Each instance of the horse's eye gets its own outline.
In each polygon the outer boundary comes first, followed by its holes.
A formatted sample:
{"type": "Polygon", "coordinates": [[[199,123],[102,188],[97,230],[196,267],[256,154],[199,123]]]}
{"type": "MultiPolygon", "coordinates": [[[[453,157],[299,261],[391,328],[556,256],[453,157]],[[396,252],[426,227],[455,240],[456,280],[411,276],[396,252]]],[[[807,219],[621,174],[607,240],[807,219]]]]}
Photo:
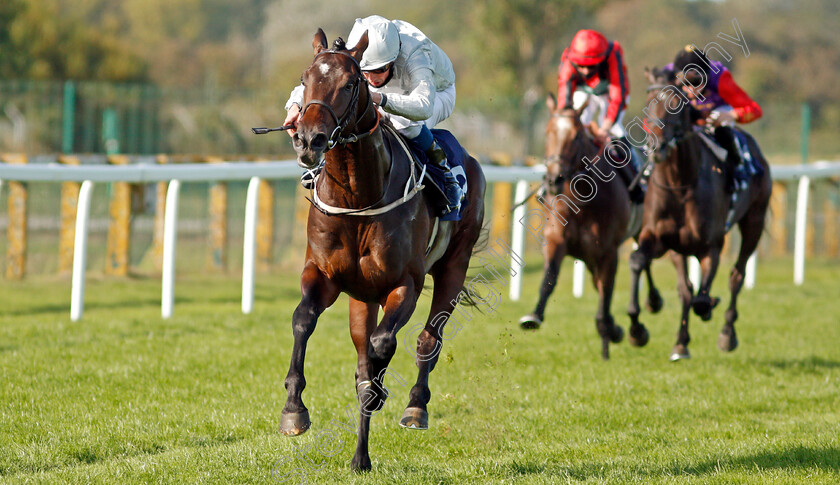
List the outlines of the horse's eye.
{"type": "Polygon", "coordinates": [[[353,84],[352,82],[347,84],[344,87],[344,89],[348,91],[352,90],[353,86],[353,84]]]}

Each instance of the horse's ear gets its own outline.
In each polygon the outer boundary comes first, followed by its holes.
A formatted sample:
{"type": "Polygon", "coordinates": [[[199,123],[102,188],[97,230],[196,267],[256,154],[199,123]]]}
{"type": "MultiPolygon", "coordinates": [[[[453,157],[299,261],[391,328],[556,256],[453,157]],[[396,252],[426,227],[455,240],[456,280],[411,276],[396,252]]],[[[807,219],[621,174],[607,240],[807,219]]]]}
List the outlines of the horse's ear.
{"type": "Polygon", "coordinates": [[[359,62],[361,62],[364,51],[366,50],[369,44],[369,40],[368,31],[365,31],[359,40],[350,52],[353,57],[359,62]]]}
{"type": "Polygon", "coordinates": [[[328,45],[326,36],[323,30],[320,27],[313,38],[312,45],[314,51],[314,55],[318,55],[322,51],[327,49],[328,45]]]}
{"type": "Polygon", "coordinates": [[[545,102],[548,109],[550,113],[554,113],[557,109],[557,101],[553,93],[549,93],[546,97],[546,101],[545,102]]]}
{"type": "Polygon", "coordinates": [[[652,69],[646,66],[644,70],[645,76],[650,84],[656,84],[656,69],[655,67],[652,69]]]}

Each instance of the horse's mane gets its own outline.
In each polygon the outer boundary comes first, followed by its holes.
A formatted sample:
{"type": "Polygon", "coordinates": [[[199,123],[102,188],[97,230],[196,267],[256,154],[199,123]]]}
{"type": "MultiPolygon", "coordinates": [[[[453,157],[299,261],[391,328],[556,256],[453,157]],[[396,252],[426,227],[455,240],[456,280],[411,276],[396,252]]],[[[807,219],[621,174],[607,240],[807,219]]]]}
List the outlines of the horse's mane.
{"type": "Polygon", "coordinates": [[[345,41],[342,37],[338,37],[338,38],[334,40],[333,46],[333,50],[342,51],[347,50],[345,41]]]}

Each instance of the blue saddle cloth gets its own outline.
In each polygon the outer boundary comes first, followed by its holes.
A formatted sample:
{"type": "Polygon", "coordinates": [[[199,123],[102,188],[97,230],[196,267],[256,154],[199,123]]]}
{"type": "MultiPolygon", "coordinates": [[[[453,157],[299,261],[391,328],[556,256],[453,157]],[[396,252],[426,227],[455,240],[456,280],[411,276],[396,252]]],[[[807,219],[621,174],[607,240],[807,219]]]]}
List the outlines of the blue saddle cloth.
{"type": "MultiPolygon", "coordinates": [[[[450,169],[461,187],[465,197],[461,204],[460,209],[457,213],[451,212],[441,217],[440,221],[459,221],[467,203],[466,195],[467,191],[467,179],[464,167],[466,152],[457,140],[449,131],[441,129],[431,129],[432,134],[446,154],[450,169]]],[[[428,159],[425,153],[411,143],[408,143],[415,159],[426,166],[426,179],[434,183],[438,187],[439,197],[443,198],[444,176],[443,168],[428,163],[428,159]]]]}
{"type": "Polygon", "coordinates": [[[736,143],[740,152],[743,163],[737,167],[735,175],[738,180],[748,181],[754,177],[760,176],[764,174],[764,168],[759,162],[757,157],[751,152],[746,133],[738,129],[732,130],[735,135],[736,143]]]}

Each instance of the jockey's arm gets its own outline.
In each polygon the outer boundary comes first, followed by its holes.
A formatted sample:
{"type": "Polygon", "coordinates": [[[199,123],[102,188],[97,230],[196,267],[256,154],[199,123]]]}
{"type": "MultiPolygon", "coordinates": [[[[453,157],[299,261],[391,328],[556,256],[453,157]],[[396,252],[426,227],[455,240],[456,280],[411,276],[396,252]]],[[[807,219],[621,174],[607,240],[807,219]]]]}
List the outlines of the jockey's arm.
{"type": "Polygon", "coordinates": [[[721,75],[718,86],[718,92],[723,101],[733,107],[734,120],[741,123],[748,123],[759,119],[763,114],[759,105],[742,89],[734,82],[730,72],[726,71],[721,75]]]}
{"type": "Polygon", "coordinates": [[[609,104],[601,129],[607,132],[615,123],[621,113],[626,107],[626,100],[629,93],[629,85],[626,75],[623,57],[623,52],[620,45],[616,44],[614,49],[607,60],[609,68],[609,104]]]}
{"type": "Polygon", "coordinates": [[[572,99],[577,86],[577,74],[575,69],[566,58],[565,51],[558,70],[558,105],[563,108],[574,108],[572,99]]]}
{"type": "Polygon", "coordinates": [[[389,113],[406,118],[413,121],[424,121],[432,117],[434,113],[435,91],[434,77],[431,69],[427,67],[421,67],[415,69],[408,74],[410,76],[408,94],[403,94],[383,89],[388,101],[382,109],[389,113]]]}
{"type": "MultiPolygon", "coordinates": [[[[285,105],[285,109],[287,110],[287,116],[284,121],[284,125],[292,124],[296,125],[298,120],[303,100],[304,85],[300,84],[293,89],[290,96],[285,105]]],[[[291,137],[296,133],[296,128],[287,130],[287,134],[291,137]]]]}

